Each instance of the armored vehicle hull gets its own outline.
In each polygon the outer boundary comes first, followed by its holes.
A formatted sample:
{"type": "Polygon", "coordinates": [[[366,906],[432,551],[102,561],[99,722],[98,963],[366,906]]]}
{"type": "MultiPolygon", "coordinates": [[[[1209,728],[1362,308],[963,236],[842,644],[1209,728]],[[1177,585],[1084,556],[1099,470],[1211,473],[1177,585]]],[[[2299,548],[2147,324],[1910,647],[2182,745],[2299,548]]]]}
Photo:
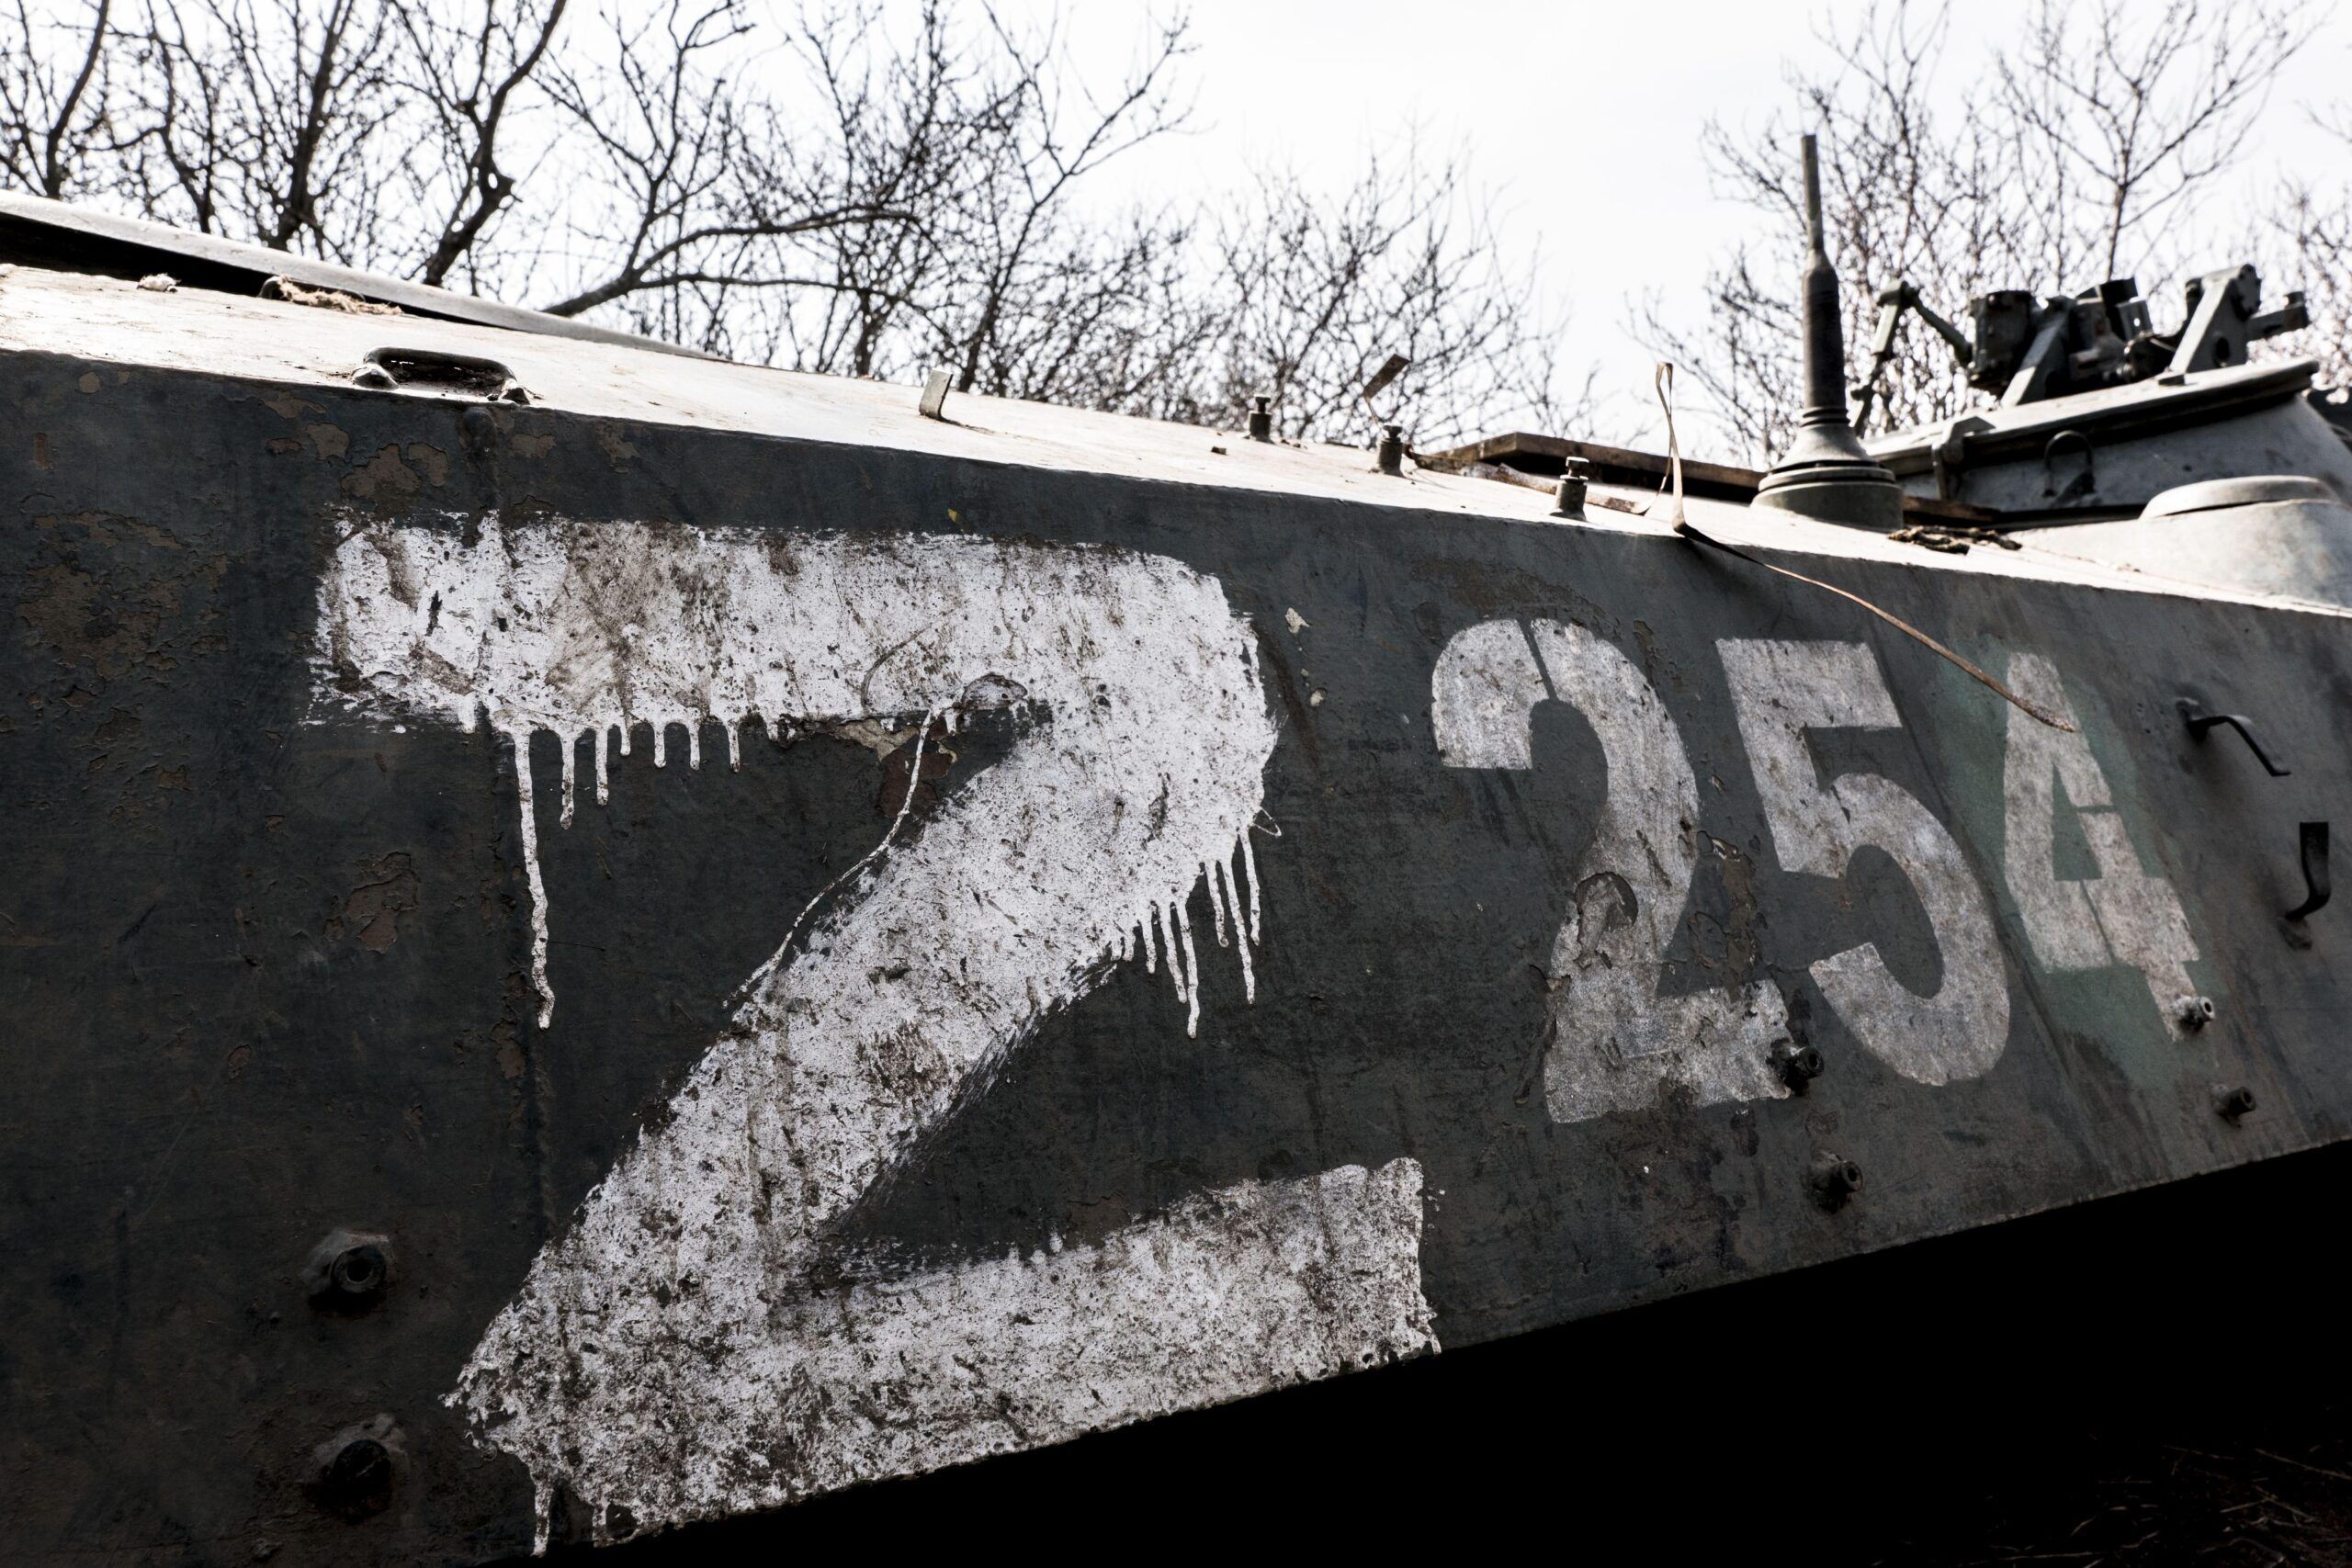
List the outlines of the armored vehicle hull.
{"type": "Polygon", "coordinates": [[[244,1561],[258,1541],[311,1559],[472,1560],[732,1516],[2335,1142],[2352,1125],[2324,824],[2352,770],[2343,612],[2157,580],[2039,548],[1953,555],[1709,500],[1688,503],[1704,549],[1650,492],[1599,486],[1582,519],[1532,490],[1215,433],[975,399],[922,418],[914,394],[449,321],[363,316],[20,267],[0,281],[8,589],[0,928],[13,1081],[5,1146],[7,1488],[0,1532],[34,1555],[244,1561]]]}

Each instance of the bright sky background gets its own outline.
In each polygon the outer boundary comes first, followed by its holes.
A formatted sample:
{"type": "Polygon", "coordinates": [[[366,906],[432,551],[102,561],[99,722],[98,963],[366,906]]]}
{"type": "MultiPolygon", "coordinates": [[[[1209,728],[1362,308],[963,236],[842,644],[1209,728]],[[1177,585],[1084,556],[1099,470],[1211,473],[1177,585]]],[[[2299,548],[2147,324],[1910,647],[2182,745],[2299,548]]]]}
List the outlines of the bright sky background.
{"type": "MultiPolygon", "coordinates": [[[[1366,148],[1418,127],[1426,144],[1460,149],[1473,178],[1502,191],[1509,245],[1541,254],[1545,284],[1574,310],[1565,363],[1600,365],[1604,434],[1626,434],[1646,406],[1649,356],[1626,328],[1632,301],[1653,288],[1676,314],[1700,319],[1708,262],[1754,215],[1710,196],[1698,138],[1710,114],[1753,125],[1791,102],[1783,62],[1824,61],[1814,28],[1860,6],[1733,0],[1193,0],[1198,131],[1137,152],[1102,171],[1095,197],[1122,201],[1207,195],[1239,182],[1252,158],[1285,161],[1336,190],[1351,179],[1366,148]]],[[[2311,126],[2305,107],[2352,102],[2352,5],[2335,6],[2292,64],[2231,184],[2240,203],[2274,186],[2283,166],[2352,175],[2352,153],[2311,126]]],[[[1951,112],[1965,96],[1967,58],[2014,31],[2029,0],[1962,0],[1941,87],[1951,112]]],[[[1086,64],[1116,74],[1148,10],[1126,0],[1090,0],[1072,14],[1074,48],[1086,64]]],[[[2204,225],[2233,253],[2244,220],[2236,213],[2209,209],[2204,225]]],[[[1050,10],[1048,0],[1006,0],[1009,16],[1050,10]]],[[[2208,266],[2251,258],[2216,254],[2208,266]]],[[[2295,280],[2266,277],[2267,292],[2295,280]]]]}

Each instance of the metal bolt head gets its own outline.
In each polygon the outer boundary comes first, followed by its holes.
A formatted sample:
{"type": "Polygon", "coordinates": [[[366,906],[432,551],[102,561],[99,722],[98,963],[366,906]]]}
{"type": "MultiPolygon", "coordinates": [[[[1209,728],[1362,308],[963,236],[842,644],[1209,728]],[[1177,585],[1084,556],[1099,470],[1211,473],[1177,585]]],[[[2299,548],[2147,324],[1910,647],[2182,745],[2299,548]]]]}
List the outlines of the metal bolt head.
{"type": "Polygon", "coordinates": [[[1383,426],[1384,434],[1378,445],[1376,453],[1378,468],[1381,473],[1391,476],[1400,476],[1405,446],[1401,436],[1401,424],[1387,423],[1383,426]]]}
{"type": "Polygon", "coordinates": [[[403,1459],[404,1450],[401,1430],[389,1415],[379,1415],[334,1433],[311,1451],[312,1475],[309,1487],[319,1505],[354,1522],[381,1511],[390,1505],[403,1459]]]}
{"type": "Polygon", "coordinates": [[[340,1293],[350,1298],[373,1297],[381,1292],[388,1279],[388,1265],[382,1251],[375,1246],[363,1244],[347,1248],[336,1257],[329,1270],[331,1285],[340,1293]]]}
{"type": "Polygon", "coordinates": [[[356,1314],[371,1309],[385,1296],[395,1271],[390,1240],[384,1235],[337,1229],[315,1245],[305,1266],[305,1280],[312,1304],[324,1311],[356,1314]]]}
{"type": "Polygon", "coordinates": [[[2177,998],[2174,1005],[2175,1019],[2186,1029],[2197,1030],[2212,1021],[2216,1015],[2216,1006],[2209,997],[2185,994],[2177,998]]]}
{"type": "Polygon", "coordinates": [[[1812,1080],[1820,1077],[1826,1069],[1826,1060],[1817,1046],[1806,1045],[1784,1045],[1774,1052],[1774,1060],[1784,1084],[1792,1090],[1802,1092],[1812,1080]]]}
{"type": "Polygon", "coordinates": [[[1585,515],[1584,505],[1588,491],[1588,481],[1582,478],[1570,473],[1562,479],[1555,487],[1554,516],[1581,520],[1585,515]]]}
{"type": "Polygon", "coordinates": [[[1272,423],[1271,410],[1271,397],[1265,393],[1253,396],[1253,407],[1248,417],[1248,435],[1250,440],[1271,443],[1272,423]]]}
{"type": "Polygon", "coordinates": [[[2237,1086],[2225,1090],[2217,1097],[2216,1105],[2217,1111],[2224,1119],[2234,1122],[2254,1111],[2256,1105],[2256,1098],[2248,1087],[2237,1086]]]}
{"type": "Polygon", "coordinates": [[[461,444],[471,456],[480,457],[486,455],[496,442],[496,423],[486,407],[479,405],[466,407],[460,416],[459,430],[461,444]]]}
{"type": "Polygon", "coordinates": [[[1861,1188],[1862,1174],[1858,1163],[1833,1153],[1822,1152],[1815,1156],[1811,1169],[1812,1184],[1825,1207],[1835,1209],[1841,1206],[1861,1188]]]}
{"type": "Polygon", "coordinates": [[[380,1508],[388,1498],[391,1471],[390,1454],[382,1443],[372,1438],[356,1438],[338,1450],[322,1478],[322,1491],[339,1506],[349,1508],[356,1505],[368,1512],[380,1508]]]}

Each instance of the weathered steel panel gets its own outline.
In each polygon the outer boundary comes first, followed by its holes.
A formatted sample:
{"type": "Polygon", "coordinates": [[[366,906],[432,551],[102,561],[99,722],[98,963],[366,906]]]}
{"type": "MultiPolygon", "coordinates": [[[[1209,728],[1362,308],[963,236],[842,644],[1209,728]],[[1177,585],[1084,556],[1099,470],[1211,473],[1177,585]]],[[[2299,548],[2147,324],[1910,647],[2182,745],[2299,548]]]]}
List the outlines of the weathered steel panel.
{"type": "Polygon", "coordinates": [[[252,383],[18,352],[0,359],[10,404],[0,966],[10,1021],[0,1351],[12,1469],[0,1532],[29,1552],[243,1561],[264,1540],[303,1558],[477,1559],[530,1547],[537,1525],[616,1535],[989,1452],[2340,1138],[2352,1102],[2334,1030],[2346,1000],[2328,911],[2298,924],[2297,822],[2326,818],[2346,772],[2340,616],[1853,560],[1814,564],[2079,723],[2051,730],[1849,604],[1676,540],[581,418],[550,411],[252,383]],[[2250,716],[2293,774],[2271,779],[2227,732],[2191,739],[2178,700],[2250,716]],[[389,1278],[334,1280],[334,1259],[375,1244],[389,1278]],[[603,761],[586,734],[628,719],[633,742],[603,761]]]}

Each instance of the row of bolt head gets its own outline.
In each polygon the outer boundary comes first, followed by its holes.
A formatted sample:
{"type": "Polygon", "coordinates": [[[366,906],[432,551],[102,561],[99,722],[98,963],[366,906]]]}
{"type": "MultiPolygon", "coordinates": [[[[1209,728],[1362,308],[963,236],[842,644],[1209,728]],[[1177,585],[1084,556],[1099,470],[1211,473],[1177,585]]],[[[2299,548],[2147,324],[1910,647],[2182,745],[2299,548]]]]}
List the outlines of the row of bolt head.
{"type": "MultiPolygon", "coordinates": [[[[1837,1208],[1860,1191],[1863,1180],[1860,1166],[1851,1159],[1829,1151],[1816,1152],[1809,1171],[1810,1183],[1826,1206],[1837,1208]]],[[[2218,1092],[2215,1099],[2216,1113],[2233,1123],[2255,1111],[2257,1102],[2249,1087],[2235,1086],[2218,1092]]]]}
{"type": "Polygon", "coordinates": [[[1584,505],[1594,471],[1589,460],[1579,457],[1569,457],[1565,460],[1562,477],[1555,489],[1554,516],[1581,520],[1585,515],[1584,505]]]}
{"type": "MultiPolygon", "coordinates": [[[[2176,998],[2172,1009],[2174,1018],[2184,1031],[2192,1032],[2201,1030],[2212,1022],[2218,1014],[2216,1005],[2211,998],[2200,994],[2182,994],[2176,998]]],[[[2241,1085],[2217,1090],[2214,1102],[2218,1114],[2233,1122],[2253,1112],[2257,1105],[2251,1088],[2241,1085]]]]}
{"type": "MultiPolygon", "coordinates": [[[[1380,472],[1393,476],[1400,475],[1407,447],[1402,436],[1402,424],[1385,422],[1376,448],[1376,461],[1380,472]]],[[[1272,398],[1267,394],[1255,394],[1252,399],[1252,407],[1247,417],[1247,435],[1252,441],[1270,443],[1273,440],[1272,398]]]]}

